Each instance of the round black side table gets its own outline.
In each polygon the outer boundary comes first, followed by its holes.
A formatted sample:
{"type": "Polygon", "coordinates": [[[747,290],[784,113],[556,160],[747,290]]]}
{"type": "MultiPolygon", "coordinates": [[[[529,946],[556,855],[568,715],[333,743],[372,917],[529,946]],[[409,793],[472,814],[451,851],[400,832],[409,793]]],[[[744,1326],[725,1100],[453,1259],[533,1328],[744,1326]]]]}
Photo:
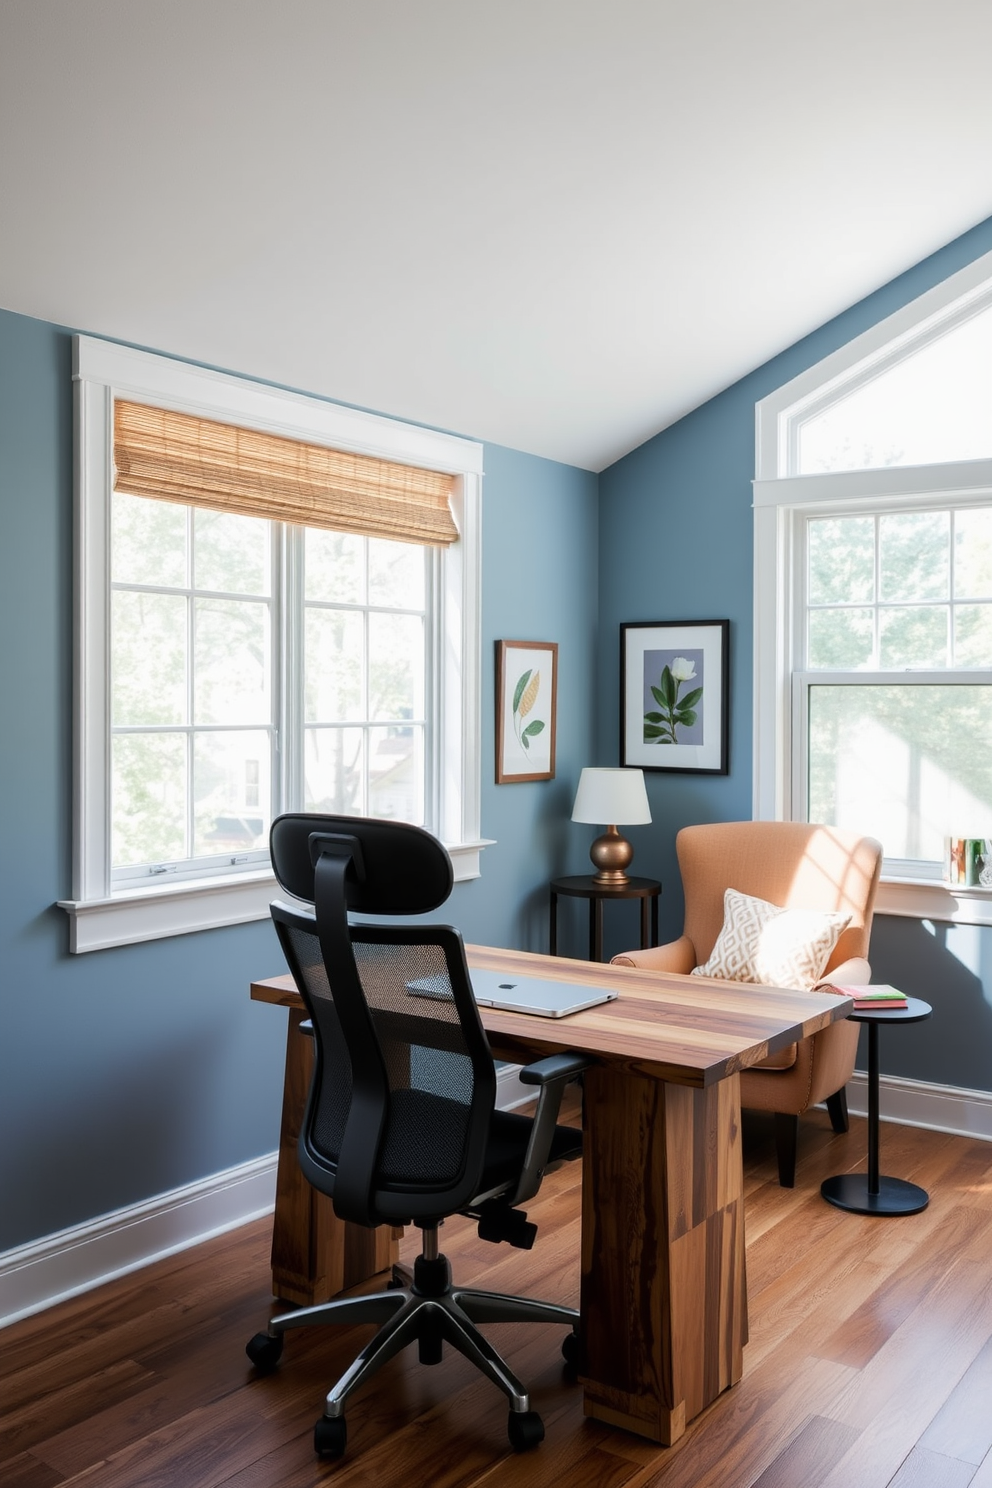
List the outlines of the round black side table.
{"type": "Polygon", "coordinates": [[[908,1007],[855,1011],[850,1014],[852,1021],[863,1022],[868,1025],[868,1172],[839,1175],[825,1179],[821,1185],[821,1195],[831,1204],[851,1212],[876,1215],[907,1215],[919,1212],[927,1206],[930,1197],[924,1188],[901,1179],[879,1175],[879,1082],[878,1029],[883,1024],[920,1022],[932,1016],[932,1007],[922,999],[908,997],[908,1007]]]}
{"type": "Polygon", "coordinates": [[[606,901],[637,899],[641,901],[640,921],[642,950],[658,943],[658,900],[662,886],[658,880],[640,877],[630,877],[621,885],[597,883],[593,875],[575,875],[552,880],[550,886],[550,955],[557,955],[557,908],[559,895],[582,898],[589,900],[589,960],[597,962],[602,961],[603,923],[603,906],[606,901]]]}

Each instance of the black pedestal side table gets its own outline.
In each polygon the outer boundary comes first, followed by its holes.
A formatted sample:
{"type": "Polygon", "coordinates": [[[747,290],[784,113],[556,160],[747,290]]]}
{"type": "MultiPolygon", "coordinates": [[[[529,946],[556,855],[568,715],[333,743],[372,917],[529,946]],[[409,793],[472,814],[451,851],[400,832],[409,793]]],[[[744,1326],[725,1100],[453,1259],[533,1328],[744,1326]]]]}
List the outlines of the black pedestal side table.
{"type": "Polygon", "coordinates": [[[603,926],[603,904],[608,901],[640,899],[641,950],[658,944],[658,901],[662,886],[658,880],[640,877],[630,877],[622,885],[597,883],[593,875],[577,875],[553,879],[550,885],[550,955],[557,955],[557,908],[559,895],[588,899],[589,903],[589,960],[602,961],[603,926]]]}
{"type": "Polygon", "coordinates": [[[868,1024],[868,1172],[829,1177],[821,1185],[821,1195],[834,1206],[856,1213],[878,1215],[907,1215],[919,1212],[927,1206],[930,1197],[924,1188],[901,1179],[879,1175],[879,1080],[878,1031],[881,1024],[922,1022],[931,1016],[932,1007],[922,999],[908,997],[908,1007],[856,1011],[850,1014],[851,1020],[868,1024]]]}

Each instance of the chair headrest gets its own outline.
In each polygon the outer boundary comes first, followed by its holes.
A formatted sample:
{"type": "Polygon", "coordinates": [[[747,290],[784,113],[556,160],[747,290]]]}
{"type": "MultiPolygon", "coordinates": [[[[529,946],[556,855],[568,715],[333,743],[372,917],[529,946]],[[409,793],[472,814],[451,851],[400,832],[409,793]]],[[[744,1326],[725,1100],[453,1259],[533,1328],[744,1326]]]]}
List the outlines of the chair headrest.
{"type": "Polygon", "coordinates": [[[441,843],[426,830],[406,823],[317,813],[290,813],[275,818],[270,831],[270,848],[273,870],[281,887],[298,899],[314,902],[314,866],[322,850],[351,853],[354,862],[346,881],[348,908],[359,912],[386,915],[418,914],[433,911],[448,898],[454,881],[450,857],[441,843]]]}

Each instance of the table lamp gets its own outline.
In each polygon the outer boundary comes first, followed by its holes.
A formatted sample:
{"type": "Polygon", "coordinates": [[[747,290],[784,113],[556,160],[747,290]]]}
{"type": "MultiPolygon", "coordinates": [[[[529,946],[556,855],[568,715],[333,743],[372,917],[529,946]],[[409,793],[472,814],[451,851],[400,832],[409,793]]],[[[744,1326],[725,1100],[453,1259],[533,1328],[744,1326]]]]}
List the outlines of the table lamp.
{"type": "Polygon", "coordinates": [[[594,882],[607,885],[622,886],[628,882],[627,870],[633,858],[633,847],[617,830],[617,825],[650,824],[651,817],[642,770],[629,768],[604,768],[584,767],[581,772],[571,819],[579,823],[607,824],[607,831],[593,842],[590,849],[590,856],[595,867],[594,882]]]}

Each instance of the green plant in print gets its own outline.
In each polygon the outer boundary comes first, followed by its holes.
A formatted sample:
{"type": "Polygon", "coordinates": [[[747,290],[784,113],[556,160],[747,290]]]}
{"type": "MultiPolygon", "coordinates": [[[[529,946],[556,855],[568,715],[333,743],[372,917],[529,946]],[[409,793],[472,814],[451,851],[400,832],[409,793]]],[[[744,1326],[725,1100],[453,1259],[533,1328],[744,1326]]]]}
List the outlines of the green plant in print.
{"type": "Polygon", "coordinates": [[[521,675],[516,684],[513,696],[513,721],[516,737],[524,750],[529,750],[531,740],[541,733],[545,727],[544,721],[535,718],[526,724],[525,720],[531,712],[537,699],[540,686],[540,672],[529,668],[521,675]]]}
{"type": "Polygon", "coordinates": [[[671,666],[666,664],[662,670],[659,686],[650,686],[652,695],[658,705],[658,710],[648,711],[644,716],[644,743],[677,744],[677,727],[689,728],[696,723],[698,706],[703,694],[703,686],[693,689],[680,698],[679,694],[683,684],[696,676],[694,663],[685,657],[674,657],[671,666]]]}

